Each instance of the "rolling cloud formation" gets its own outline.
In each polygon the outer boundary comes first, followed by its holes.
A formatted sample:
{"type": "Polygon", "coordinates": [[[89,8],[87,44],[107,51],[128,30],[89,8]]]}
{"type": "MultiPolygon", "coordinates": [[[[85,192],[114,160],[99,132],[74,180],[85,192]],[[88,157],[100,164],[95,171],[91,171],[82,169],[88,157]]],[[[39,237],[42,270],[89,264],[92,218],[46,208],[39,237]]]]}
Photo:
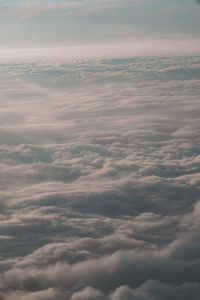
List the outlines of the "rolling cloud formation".
{"type": "Polygon", "coordinates": [[[162,300],[187,300],[200,298],[200,193],[200,155],[199,151],[200,139],[199,121],[200,111],[200,57],[143,58],[84,61],[52,64],[32,63],[0,64],[0,163],[1,207],[0,222],[0,300],[53,300],[57,299],[84,300],[162,300]]]}

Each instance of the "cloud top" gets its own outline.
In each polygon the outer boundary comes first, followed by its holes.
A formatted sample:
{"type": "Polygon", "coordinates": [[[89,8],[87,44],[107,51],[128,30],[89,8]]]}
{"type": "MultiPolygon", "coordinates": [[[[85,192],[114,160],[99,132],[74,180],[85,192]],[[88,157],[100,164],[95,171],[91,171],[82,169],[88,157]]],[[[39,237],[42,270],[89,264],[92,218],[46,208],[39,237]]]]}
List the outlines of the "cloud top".
{"type": "Polygon", "coordinates": [[[32,63],[26,62],[2,63],[0,67],[0,168],[1,211],[0,218],[0,295],[3,300],[81,299],[127,300],[131,299],[144,300],[179,299],[183,300],[200,299],[199,215],[200,211],[199,198],[200,159],[199,154],[199,119],[200,113],[199,98],[200,60],[198,56],[178,57],[138,57],[134,58],[72,61],[56,60],[52,63],[40,59],[32,63]]]}

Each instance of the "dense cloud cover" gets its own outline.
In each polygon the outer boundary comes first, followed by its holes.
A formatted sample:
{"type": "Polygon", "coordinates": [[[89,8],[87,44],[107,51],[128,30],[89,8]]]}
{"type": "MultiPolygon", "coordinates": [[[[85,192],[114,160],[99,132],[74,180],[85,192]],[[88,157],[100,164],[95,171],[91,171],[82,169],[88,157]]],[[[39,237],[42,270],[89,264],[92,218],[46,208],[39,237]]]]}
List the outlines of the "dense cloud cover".
{"type": "Polygon", "coordinates": [[[1,64],[0,69],[0,185],[1,189],[0,240],[0,300],[53,300],[57,299],[84,300],[169,300],[181,300],[200,299],[200,205],[199,201],[200,173],[200,132],[199,128],[200,104],[200,57],[181,57],[177,58],[141,58],[50,64],[1,64]]]}

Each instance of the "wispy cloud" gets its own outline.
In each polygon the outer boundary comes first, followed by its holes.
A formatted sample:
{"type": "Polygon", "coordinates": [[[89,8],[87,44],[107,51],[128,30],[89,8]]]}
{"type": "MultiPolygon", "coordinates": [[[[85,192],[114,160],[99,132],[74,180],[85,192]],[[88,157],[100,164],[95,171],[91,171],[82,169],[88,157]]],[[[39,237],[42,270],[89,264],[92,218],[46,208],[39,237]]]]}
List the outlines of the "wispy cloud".
{"type": "Polygon", "coordinates": [[[47,62],[60,61],[79,59],[92,59],[113,58],[139,56],[169,56],[198,55],[199,51],[200,43],[199,35],[189,36],[191,35],[171,35],[171,36],[147,38],[141,38],[122,42],[106,43],[92,43],[94,44],[86,43],[81,45],[54,47],[39,48],[35,47],[25,48],[17,48],[13,49],[5,48],[0,48],[0,62],[32,62],[45,61],[47,62]]]}
{"type": "MultiPolygon", "coordinates": [[[[116,9],[120,7],[122,4],[121,0],[111,0],[107,1],[103,0],[99,0],[91,1],[93,0],[75,1],[48,1],[39,0],[35,1],[26,1],[12,2],[14,1],[0,3],[1,9],[1,14],[4,15],[9,14],[24,18],[30,18],[47,14],[60,16],[90,14],[96,11],[101,11],[106,12],[115,13],[116,9]]],[[[127,1],[127,6],[129,2],[129,4],[133,4],[134,2],[138,2],[138,0],[133,1],[127,1]]]]}
{"type": "Polygon", "coordinates": [[[1,47],[10,48],[14,48],[18,47],[25,48],[33,47],[42,48],[49,46],[53,48],[60,47],[67,47],[66,51],[77,52],[76,49],[69,50],[75,45],[83,45],[80,49],[79,54],[86,52],[92,53],[90,58],[94,58],[94,52],[105,54],[107,51],[109,56],[112,51],[119,53],[122,48],[131,56],[141,54],[141,55],[149,49],[150,55],[163,51],[165,55],[169,55],[177,49],[177,53],[185,54],[188,53],[196,54],[199,46],[197,39],[199,18],[197,6],[191,1],[190,5],[187,0],[183,0],[180,6],[178,2],[170,1],[142,0],[142,2],[137,0],[132,1],[112,0],[107,1],[103,0],[67,1],[38,1],[1,1],[0,5],[1,25],[0,29],[1,47]],[[95,44],[97,47],[90,50],[83,48],[88,44],[95,44]],[[167,38],[172,35],[177,36],[177,41],[173,38],[167,38]],[[136,52],[130,55],[130,51],[136,52]],[[157,36],[161,37],[160,42],[157,36]],[[185,20],[188,20],[189,26],[185,20]]]}

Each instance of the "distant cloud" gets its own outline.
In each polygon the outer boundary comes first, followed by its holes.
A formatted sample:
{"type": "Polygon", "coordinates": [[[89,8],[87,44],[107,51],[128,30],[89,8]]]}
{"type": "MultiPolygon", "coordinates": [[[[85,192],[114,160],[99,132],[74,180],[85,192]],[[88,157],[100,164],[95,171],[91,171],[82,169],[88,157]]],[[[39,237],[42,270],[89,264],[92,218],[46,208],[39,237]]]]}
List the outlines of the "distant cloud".
{"type": "Polygon", "coordinates": [[[198,55],[199,51],[200,43],[199,35],[170,35],[172,36],[145,38],[136,38],[132,40],[121,42],[105,43],[101,42],[97,43],[87,43],[80,45],[55,47],[35,48],[37,47],[8,49],[0,48],[0,62],[47,62],[51,63],[54,61],[72,61],[75,59],[93,59],[116,58],[123,58],[137,56],[169,56],[198,55]]]}
{"type": "MultiPolygon", "coordinates": [[[[1,10],[1,14],[5,17],[7,13],[22,18],[31,18],[43,15],[49,14],[52,16],[68,16],[72,15],[72,16],[88,14],[94,13],[96,11],[103,11],[112,13],[113,9],[112,8],[114,4],[115,8],[122,4],[121,0],[111,0],[107,1],[103,0],[99,0],[91,1],[93,0],[73,1],[55,1],[57,0],[49,1],[38,0],[36,1],[21,1],[17,2],[10,1],[4,2],[4,1],[0,4],[1,10]]],[[[127,3],[132,4],[138,0],[132,1],[128,0],[127,3]]]]}

